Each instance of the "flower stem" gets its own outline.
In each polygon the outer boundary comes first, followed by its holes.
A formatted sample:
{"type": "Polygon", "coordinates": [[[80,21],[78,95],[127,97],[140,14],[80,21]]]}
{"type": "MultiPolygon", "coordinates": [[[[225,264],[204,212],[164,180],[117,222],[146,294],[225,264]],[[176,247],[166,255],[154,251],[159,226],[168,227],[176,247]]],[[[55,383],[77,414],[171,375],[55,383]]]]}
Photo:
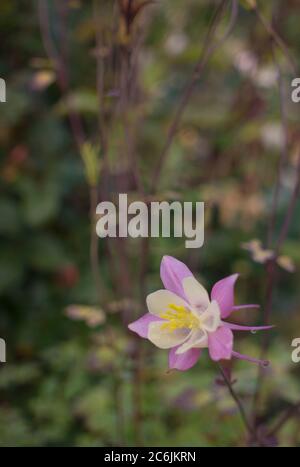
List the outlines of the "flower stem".
{"type": "Polygon", "coordinates": [[[97,194],[97,186],[91,186],[89,196],[90,194],[90,220],[91,224],[90,241],[90,261],[96,294],[99,306],[100,306],[103,301],[104,295],[104,291],[102,285],[100,270],[99,260],[98,253],[98,239],[96,231],[96,220],[97,194]]]}
{"type": "Polygon", "coordinates": [[[289,420],[293,417],[299,416],[300,412],[300,402],[294,404],[284,412],[282,416],[273,429],[269,432],[269,436],[275,436],[285,425],[289,420]]]}
{"type": "MultiPolygon", "coordinates": [[[[242,403],[240,399],[236,393],[229,379],[221,365],[222,364],[218,364],[219,369],[223,379],[230,393],[230,394],[235,402],[239,411],[244,424],[250,438],[255,439],[257,439],[257,435],[248,418],[246,412],[242,403]]],[[[262,444],[260,440],[256,440],[261,444],[262,444]]]]}
{"type": "Polygon", "coordinates": [[[267,20],[258,8],[256,4],[254,10],[254,11],[258,19],[261,24],[265,29],[274,42],[282,52],[286,59],[292,72],[297,76],[297,65],[286,43],[275,29],[273,25],[267,20]]]}

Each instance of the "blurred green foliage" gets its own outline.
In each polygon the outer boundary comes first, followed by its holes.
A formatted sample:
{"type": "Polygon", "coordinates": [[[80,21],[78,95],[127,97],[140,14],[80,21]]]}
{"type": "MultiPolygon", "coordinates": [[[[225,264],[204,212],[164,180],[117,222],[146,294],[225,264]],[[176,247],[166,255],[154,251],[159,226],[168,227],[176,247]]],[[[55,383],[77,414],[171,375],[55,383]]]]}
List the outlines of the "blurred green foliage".
{"type": "MultiPolygon", "coordinates": [[[[98,144],[98,103],[96,90],[95,32],[92,1],[68,1],[70,96],[62,95],[51,63],[46,55],[41,38],[38,19],[38,2],[2,0],[0,5],[1,53],[0,74],[7,82],[7,104],[1,104],[0,122],[1,189],[0,212],[1,261],[0,266],[0,335],[7,341],[8,363],[0,366],[0,446],[109,446],[120,445],[215,446],[244,445],[245,433],[240,418],[225,388],[216,383],[216,369],[204,355],[199,364],[186,374],[167,372],[167,355],[146,343],[142,343],[142,427],[137,440],[134,390],[136,341],[128,331],[121,316],[128,322],[144,312],[145,304],[140,302],[139,278],[140,240],[129,240],[129,277],[133,281],[128,296],[112,273],[111,260],[103,241],[99,242],[101,279],[108,290],[104,306],[106,322],[95,326],[69,320],[64,311],[74,303],[93,307],[98,305],[89,257],[90,239],[90,196],[83,163],[71,133],[68,118],[68,104],[70,97],[73,109],[80,114],[94,151],[98,144]]],[[[266,277],[264,265],[254,262],[240,244],[255,238],[265,239],[282,138],[276,69],[272,59],[270,39],[250,11],[242,7],[234,32],[212,58],[185,113],[169,154],[157,195],[160,199],[205,200],[207,207],[205,246],[200,251],[186,250],[180,239],[152,239],[147,270],[147,291],[160,287],[159,264],[163,254],[173,255],[185,261],[208,288],[217,280],[236,271],[241,272],[235,301],[264,304],[266,277]]],[[[136,143],[142,181],[147,186],[183,88],[195,64],[216,1],[164,0],[147,7],[149,14],[140,13],[145,35],[140,57],[140,100],[128,113],[133,122],[143,120],[136,143]]],[[[272,322],[276,324],[269,358],[271,362],[261,409],[266,422],[275,422],[281,410],[300,399],[299,366],[291,363],[291,340],[300,335],[299,280],[300,251],[299,246],[300,210],[299,205],[283,252],[295,263],[296,273],[279,270],[274,302],[272,322]]],[[[292,0],[259,2],[265,15],[270,16],[273,3],[278,28],[299,62],[299,3],[292,0]]],[[[289,103],[289,160],[285,167],[277,229],[285,213],[293,183],[293,169],[299,142],[299,108],[289,103]]],[[[116,179],[129,176],[123,159],[124,139],[122,124],[117,120],[110,125],[108,157],[113,167],[110,182],[114,192],[116,179]]],[[[249,409],[257,370],[249,364],[234,365],[237,388],[249,409]]],[[[280,445],[300,445],[299,419],[292,419],[279,434],[280,445]]],[[[50,1],[50,29],[59,50],[63,47],[58,16],[59,2],[50,1]]],[[[260,336],[251,335],[237,340],[238,350],[259,355],[260,336]]],[[[113,72],[109,69],[104,111],[109,115],[114,101],[113,72]]],[[[112,2],[106,2],[99,29],[105,31],[112,20],[112,2]]],[[[240,319],[247,323],[261,322],[261,313],[242,313],[240,319]]],[[[112,247],[118,270],[122,260],[118,244],[113,242],[112,247]]],[[[98,164],[94,157],[85,168],[93,185],[95,181],[89,170],[98,164]]],[[[115,53],[125,39],[120,35],[116,40],[115,53]]],[[[277,51],[279,62],[285,71],[284,57],[277,51]]],[[[133,198],[137,196],[134,186],[128,188],[133,198]]],[[[289,91],[289,75],[285,70],[286,86],[289,91]]],[[[221,29],[229,23],[227,14],[221,29]]]]}

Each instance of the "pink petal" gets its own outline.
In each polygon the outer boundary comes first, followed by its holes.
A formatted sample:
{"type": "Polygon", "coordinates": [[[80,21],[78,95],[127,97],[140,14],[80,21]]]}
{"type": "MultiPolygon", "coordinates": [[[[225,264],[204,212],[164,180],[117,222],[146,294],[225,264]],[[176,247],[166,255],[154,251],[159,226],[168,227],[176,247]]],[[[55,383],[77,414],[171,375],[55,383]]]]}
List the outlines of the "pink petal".
{"type": "Polygon", "coordinates": [[[176,294],[182,298],[186,299],[183,289],[182,284],[183,279],[190,276],[193,276],[192,272],[189,269],[184,263],[171,256],[164,256],[162,259],[160,269],[160,276],[165,288],[166,289],[176,294]]]}
{"type": "Polygon", "coordinates": [[[233,340],[233,333],[228,327],[222,326],[217,329],[214,333],[210,333],[208,337],[208,343],[209,353],[212,360],[216,361],[224,359],[231,359],[232,354],[233,340]]]}
{"type": "Polygon", "coordinates": [[[258,364],[264,367],[266,367],[269,365],[269,361],[267,360],[262,360],[256,359],[252,357],[238,353],[239,352],[232,351],[232,357],[243,360],[258,364]]]}
{"type": "Polygon", "coordinates": [[[234,274],[219,281],[213,286],[211,294],[211,299],[217,301],[219,305],[221,312],[221,318],[225,318],[229,316],[233,310],[234,302],[234,286],[236,281],[238,277],[238,274],[234,274]]]}
{"type": "Polygon", "coordinates": [[[147,313],[137,320],[129,324],[128,327],[131,331],[136,332],[139,336],[143,338],[147,338],[148,336],[148,328],[150,324],[151,323],[157,321],[164,321],[160,319],[160,318],[149,313],[147,313]]]}
{"type": "Polygon", "coordinates": [[[246,326],[235,324],[236,323],[223,322],[223,324],[226,328],[227,327],[232,330],[239,331],[257,331],[268,330],[274,328],[274,326],[246,326]]]}
{"type": "Polygon", "coordinates": [[[176,354],[176,351],[178,347],[175,347],[170,350],[169,355],[169,368],[172,369],[176,369],[181,371],[185,371],[193,367],[197,362],[199,358],[201,353],[201,349],[197,348],[193,348],[187,351],[182,354],[176,354]]]}

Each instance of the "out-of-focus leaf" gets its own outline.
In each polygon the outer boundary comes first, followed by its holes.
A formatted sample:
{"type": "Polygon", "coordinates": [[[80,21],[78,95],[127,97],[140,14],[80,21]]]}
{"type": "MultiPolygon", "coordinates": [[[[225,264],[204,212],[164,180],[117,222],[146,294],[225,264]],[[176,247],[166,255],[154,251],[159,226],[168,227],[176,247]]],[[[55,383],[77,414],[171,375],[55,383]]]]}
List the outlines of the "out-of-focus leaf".
{"type": "Polygon", "coordinates": [[[20,213],[16,202],[11,201],[8,199],[2,199],[0,202],[0,220],[1,218],[0,227],[0,233],[7,235],[12,235],[19,231],[20,225],[20,213]]]}
{"type": "Polygon", "coordinates": [[[49,272],[56,271],[64,264],[68,263],[68,256],[64,249],[62,242],[57,238],[51,235],[47,234],[42,234],[33,238],[28,241],[28,249],[27,253],[29,262],[31,266],[41,271],[45,271],[49,272]]]}
{"type": "MultiPolygon", "coordinates": [[[[23,275],[24,269],[24,264],[21,258],[13,255],[11,253],[3,253],[1,257],[0,266],[0,293],[6,291],[7,289],[17,287],[23,275]]],[[[12,247],[10,246],[8,249],[12,247]]]]}
{"type": "Polygon", "coordinates": [[[28,384],[32,384],[40,376],[40,372],[39,368],[36,364],[32,363],[16,365],[9,363],[2,368],[0,374],[0,389],[4,390],[8,390],[16,386],[22,386],[28,384]]]}
{"type": "Polygon", "coordinates": [[[29,180],[22,184],[24,219],[31,225],[36,226],[43,224],[51,219],[56,214],[59,207],[60,190],[57,184],[52,180],[47,180],[43,183],[35,183],[29,180]]]}
{"type": "Polygon", "coordinates": [[[8,86],[6,99],[7,99],[6,105],[1,105],[1,109],[0,118],[1,126],[14,125],[25,115],[29,108],[30,101],[28,96],[23,92],[12,89],[8,86]]]}
{"type": "Polygon", "coordinates": [[[99,105],[97,95],[94,91],[90,90],[81,90],[83,91],[78,91],[64,98],[57,104],[56,109],[59,114],[64,116],[69,114],[69,110],[70,108],[80,113],[93,114],[98,114],[99,109],[99,105]]]}
{"type": "Polygon", "coordinates": [[[83,418],[87,430],[100,433],[104,436],[114,437],[116,433],[115,428],[115,415],[112,409],[113,405],[112,393],[100,385],[96,386],[85,393],[77,402],[75,410],[78,416],[83,418]]]}
{"type": "Polygon", "coordinates": [[[26,446],[36,446],[38,443],[38,436],[35,436],[29,423],[25,416],[18,409],[6,407],[2,407],[0,410],[0,446],[6,447],[7,446],[23,447],[26,446]]]}
{"type": "Polygon", "coordinates": [[[101,166],[99,158],[99,147],[98,147],[86,142],[82,145],[81,150],[81,155],[84,163],[85,169],[86,179],[90,186],[96,186],[100,176],[100,172],[101,166]]]}

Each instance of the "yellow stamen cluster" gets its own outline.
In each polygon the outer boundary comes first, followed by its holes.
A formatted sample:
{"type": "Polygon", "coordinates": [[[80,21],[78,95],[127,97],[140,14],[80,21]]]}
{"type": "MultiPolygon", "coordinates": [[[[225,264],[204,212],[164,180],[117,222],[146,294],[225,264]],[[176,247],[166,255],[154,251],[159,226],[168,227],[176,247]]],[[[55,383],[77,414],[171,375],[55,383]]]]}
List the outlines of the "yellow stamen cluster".
{"type": "Polygon", "coordinates": [[[161,318],[167,320],[167,322],[162,324],[161,329],[164,329],[172,331],[182,328],[194,329],[200,326],[200,322],[198,318],[192,314],[193,313],[183,306],[179,306],[174,304],[169,304],[169,308],[166,312],[161,315],[161,318]]]}

